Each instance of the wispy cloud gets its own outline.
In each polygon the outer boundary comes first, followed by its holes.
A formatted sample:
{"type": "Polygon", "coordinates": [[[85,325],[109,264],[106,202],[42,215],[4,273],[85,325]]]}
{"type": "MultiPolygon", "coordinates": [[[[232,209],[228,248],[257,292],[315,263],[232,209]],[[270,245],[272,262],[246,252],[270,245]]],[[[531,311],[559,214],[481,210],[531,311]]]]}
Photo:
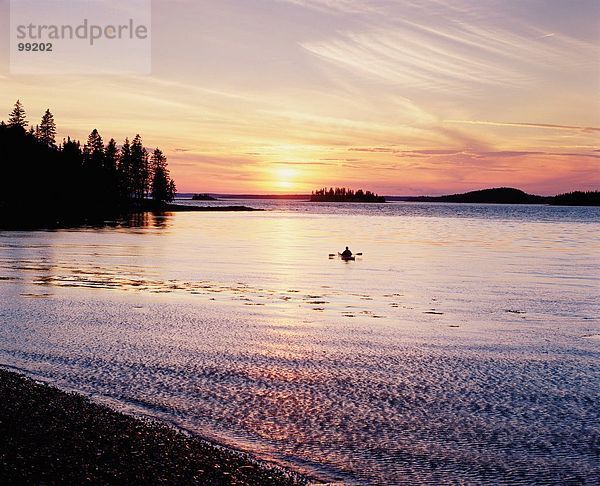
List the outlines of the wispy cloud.
{"type": "Polygon", "coordinates": [[[373,13],[382,11],[375,5],[363,0],[277,0],[279,1],[323,12],[331,12],[355,14],[373,13]]]}
{"type": "Polygon", "coordinates": [[[578,152],[561,152],[539,151],[498,150],[492,151],[478,151],[465,148],[460,150],[444,149],[435,149],[405,150],[397,148],[387,147],[354,147],[347,149],[350,151],[385,154],[389,154],[397,157],[442,158],[449,156],[464,156],[472,158],[490,158],[497,159],[521,157],[534,156],[545,156],[575,158],[585,158],[600,159],[600,155],[594,153],[578,152]]]}
{"type": "MultiPolygon", "coordinates": [[[[531,84],[540,80],[540,70],[560,72],[566,66],[598,62],[597,49],[595,43],[582,41],[563,34],[549,33],[542,28],[496,14],[492,17],[481,14],[489,8],[473,2],[458,7],[449,2],[430,1],[421,3],[422,9],[437,14],[429,17],[402,16],[402,12],[410,13],[414,6],[409,2],[400,7],[395,4],[379,17],[366,16],[363,25],[348,30],[332,32],[327,38],[300,43],[304,49],[320,58],[365,75],[409,88],[445,91],[472,86],[488,86],[517,87],[531,84]]],[[[330,2],[317,2],[326,5],[330,2]]]]}
{"type": "Polygon", "coordinates": [[[444,123],[464,124],[473,125],[486,125],[504,127],[512,127],[535,128],[543,129],[564,130],[573,130],[587,132],[600,132],[600,127],[592,127],[580,126],[564,125],[541,123],[511,122],[501,122],[481,120],[444,120],[444,123]]]}

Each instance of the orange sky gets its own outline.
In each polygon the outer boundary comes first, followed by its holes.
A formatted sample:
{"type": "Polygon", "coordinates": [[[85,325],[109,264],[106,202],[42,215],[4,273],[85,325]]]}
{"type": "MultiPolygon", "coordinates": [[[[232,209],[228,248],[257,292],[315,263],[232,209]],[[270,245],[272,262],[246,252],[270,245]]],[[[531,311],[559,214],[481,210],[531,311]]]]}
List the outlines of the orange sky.
{"type": "MultiPolygon", "coordinates": [[[[9,75],[7,46],[1,47],[0,104],[6,114],[19,97],[34,121],[50,106],[59,124],[59,135],[84,139],[94,127],[107,139],[142,134],[146,146],[164,149],[179,190],[236,193],[300,193],[330,184],[371,189],[384,194],[442,194],[495,186],[512,186],[540,194],[600,188],[600,36],[597,26],[600,15],[599,2],[433,0],[414,2],[339,0],[242,0],[204,1],[153,1],[152,76],[9,75]]],[[[0,33],[8,30],[8,0],[0,0],[0,33]]]]}

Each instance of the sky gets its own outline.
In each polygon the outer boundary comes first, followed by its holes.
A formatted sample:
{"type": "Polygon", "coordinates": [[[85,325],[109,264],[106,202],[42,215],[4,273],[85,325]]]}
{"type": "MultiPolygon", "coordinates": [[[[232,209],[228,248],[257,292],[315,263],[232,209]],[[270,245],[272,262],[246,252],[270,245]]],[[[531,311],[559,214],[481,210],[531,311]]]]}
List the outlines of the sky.
{"type": "Polygon", "coordinates": [[[385,195],[447,194],[489,187],[512,186],[537,194],[553,194],[574,190],[600,189],[600,2],[593,0],[213,0],[156,0],[152,2],[152,71],[150,75],[13,75],[9,73],[9,0],[0,0],[0,118],[6,118],[17,97],[23,102],[30,120],[35,122],[48,107],[55,114],[60,138],[68,135],[83,140],[96,127],[106,141],[112,136],[119,142],[140,132],[147,148],[160,147],[165,153],[180,192],[253,193],[305,193],[325,185],[369,189],[385,195]]]}

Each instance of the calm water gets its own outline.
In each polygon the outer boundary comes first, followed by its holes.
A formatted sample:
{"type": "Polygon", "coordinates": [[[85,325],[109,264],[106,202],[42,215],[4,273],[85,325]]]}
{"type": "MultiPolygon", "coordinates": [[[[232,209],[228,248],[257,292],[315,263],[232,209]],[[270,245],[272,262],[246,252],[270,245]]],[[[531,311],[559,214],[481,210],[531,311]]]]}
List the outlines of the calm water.
{"type": "Polygon", "coordinates": [[[433,204],[331,205],[245,201],[247,205],[269,209],[259,213],[180,213],[163,217],[147,216],[116,228],[29,232],[0,232],[0,362],[126,410],[159,418],[217,441],[306,472],[321,480],[355,483],[597,483],[600,479],[600,291],[600,208],[437,205],[433,204]],[[327,257],[347,245],[365,255],[351,264],[327,257]]]}

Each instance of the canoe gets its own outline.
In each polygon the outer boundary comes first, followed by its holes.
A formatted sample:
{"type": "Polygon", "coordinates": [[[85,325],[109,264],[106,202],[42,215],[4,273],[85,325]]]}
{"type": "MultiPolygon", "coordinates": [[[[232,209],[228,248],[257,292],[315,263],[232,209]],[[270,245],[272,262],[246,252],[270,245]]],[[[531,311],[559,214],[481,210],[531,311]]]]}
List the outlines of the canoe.
{"type": "Polygon", "coordinates": [[[356,257],[354,256],[346,257],[344,256],[340,253],[338,253],[338,255],[342,260],[347,261],[355,261],[356,257]]]}

